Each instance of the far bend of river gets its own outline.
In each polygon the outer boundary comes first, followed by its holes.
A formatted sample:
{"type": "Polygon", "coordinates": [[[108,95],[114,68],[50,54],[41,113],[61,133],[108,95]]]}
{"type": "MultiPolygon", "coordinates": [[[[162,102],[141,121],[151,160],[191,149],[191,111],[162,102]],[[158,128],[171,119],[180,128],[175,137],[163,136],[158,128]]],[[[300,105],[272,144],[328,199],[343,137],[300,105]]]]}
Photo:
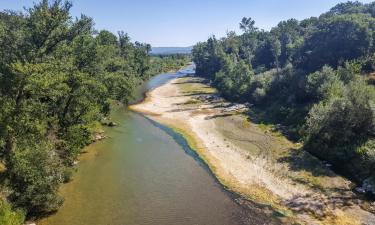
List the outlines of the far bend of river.
{"type": "MultiPolygon", "coordinates": [[[[186,145],[180,136],[136,113],[130,112],[124,108],[115,109],[111,117],[119,126],[112,128],[106,128],[106,133],[110,138],[87,147],[87,153],[82,155],[72,181],[61,188],[61,194],[65,198],[65,202],[61,209],[55,214],[37,223],[41,225],[235,225],[244,224],[244,209],[234,201],[230,194],[221,187],[205,166],[186,145]]],[[[175,77],[183,75],[179,73],[173,74],[163,74],[155,76],[145,85],[146,89],[152,89],[175,77]]]]}

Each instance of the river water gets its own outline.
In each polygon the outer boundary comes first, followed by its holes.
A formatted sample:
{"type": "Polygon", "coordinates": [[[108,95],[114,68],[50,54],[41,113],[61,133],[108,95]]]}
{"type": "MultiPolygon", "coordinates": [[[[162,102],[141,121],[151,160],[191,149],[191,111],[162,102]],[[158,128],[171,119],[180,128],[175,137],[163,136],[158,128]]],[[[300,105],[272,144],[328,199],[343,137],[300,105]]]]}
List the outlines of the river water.
{"type": "MultiPolygon", "coordinates": [[[[37,223],[41,225],[231,225],[244,224],[247,213],[240,205],[235,202],[232,194],[224,190],[211,174],[203,162],[198,159],[193,151],[188,148],[183,138],[168,129],[150,120],[139,114],[131,112],[119,106],[112,114],[112,119],[120,125],[113,128],[106,128],[106,133],[110,138],[100,142],[93,144],[86,148],[87,153],[81,155],[77,171],[74,175],[72,181],[61,188],[61,194],[65,198],[65,202],[61,209],[55,214],[37,223]]],[[[182,73],[156,75],[140,89],[138,96],[146,89],[152,89],[175,77],[183,75],[182,73]]]]}

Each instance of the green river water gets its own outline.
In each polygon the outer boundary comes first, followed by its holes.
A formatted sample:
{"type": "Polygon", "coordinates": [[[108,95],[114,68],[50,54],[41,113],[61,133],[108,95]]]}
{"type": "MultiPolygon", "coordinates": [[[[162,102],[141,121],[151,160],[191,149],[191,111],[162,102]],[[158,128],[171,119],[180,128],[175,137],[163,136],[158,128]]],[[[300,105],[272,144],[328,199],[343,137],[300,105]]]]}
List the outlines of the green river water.
{"type": "MultiPolygon", "coordinates": [[[[61,189],[61,194],[65,198],[65,202],[61,209],[55,214],[38,222],[37,225],[233,225],[249,223],[248,214],[241,205],[237,204],[233,195],[222,188],[204,164],[186,144],[183,138],[173,132],[169,129],[149,120],[142,115],[131,112],[124,108],[119,108],[114,110],[111,118],[120,125],[113,128],[106,128],[106,133],[110,138],[87,147],[87,153],[82,155],[72,182],[64,185],[61,189]]],[[[161,74],[153,78],[139,90],[139,95],[146,89],[154,88],[168,80],[182,74],[161,74]]]]}

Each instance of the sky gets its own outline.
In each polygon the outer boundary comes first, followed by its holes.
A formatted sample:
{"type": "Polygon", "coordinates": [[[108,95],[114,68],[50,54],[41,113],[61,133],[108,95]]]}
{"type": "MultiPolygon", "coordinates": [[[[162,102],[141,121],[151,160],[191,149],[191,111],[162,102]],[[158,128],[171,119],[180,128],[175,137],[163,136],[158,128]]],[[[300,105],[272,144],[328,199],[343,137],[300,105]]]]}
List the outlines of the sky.
{"type": "MultiPolygon", "coordinates": [[[[313,16],[317,16],[327,11],[332,7],[343,0],[70,0],[74,3],[71,12],[74,17],[84,14],[93,18],[95,22],[95,28],[99,30],[104,29],[117,33],[117,31],[124,31],[128,33],[133,40],[148,43],[155,47],[163,47],[167,46],[180,47],[190,46],[200,41],[205,41],[209,36],[214,35],[218,37],[225,36],[227,31],[235,31],[240,34],[239,25],[240,20],[244,17],[252,17],[256,22],[256,26],[262,29],[268,30],[272,27],[277,25],[279,21],[294,18],[301,20],[313,16]]],[[[31,7],[36,0],[0,0],[0,10],[8,9],[22,11],[24,7],[31,7]]],[[[361,2],[368,3],[373,0],[362,0],[361,2]]]]}

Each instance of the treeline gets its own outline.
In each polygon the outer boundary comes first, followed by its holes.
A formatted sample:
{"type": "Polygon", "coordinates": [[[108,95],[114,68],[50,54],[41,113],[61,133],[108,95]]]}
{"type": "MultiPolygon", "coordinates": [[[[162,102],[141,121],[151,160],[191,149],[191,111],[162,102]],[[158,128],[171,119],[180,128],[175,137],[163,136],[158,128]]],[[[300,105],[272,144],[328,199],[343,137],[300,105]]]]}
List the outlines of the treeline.
{"type": "Polygon", "coordinates": [[[187,65],[187,63],[191,62],[191,55],[189,54],[176,54],[166,55],[160,54],[162,55],[152,55],[151,59],[152,69],[151,67],[152,74],[156,74],[178,70],[180,68],[187,65]]]}
{"type": "Polygon", "coordinates": [[[193,60],[196,64],[197,74],[208,78],[224,97],[232,101],[248,102],[254,105],[252,109],[265,122],[284,125],[291,138],[303,140],[304,148],[320,158],[333,164],[337,170],[359,182],[375,175],[374,106],[374,88],[371,76],[375,69],[375,3],[365,4],[357,2],[348,2],[336,5],[328,12],[318,17],[313,17],[300,21],[293,19],[281,22],[269,31],[259,30],[251,18],[243,18],[240,24],[243,34],[238,35],[230,31],[225,38],[218,39],[212,36],[205,42],[197,44],[193,50],[193,60]]]}
{"type": "Polygon", "coordinates": [[[150,45],[131,41],[127,33],[119,32],[117,36],[108,31],[95,31],[93,20],[85,16],[73,19],[69,12],[72,6],[71,2],[59,0],[50,1],[44,0],[23,12],[4,11],[0,13],[0,166],[5,168],[0,171],[0,224],[20,224],[25,217],[39,216],[57,210],[64,200],[58,194],[59,185],[70,178],[73,163],[85,145],[91,143],[95,124],[110,113],[111,101],[117,101],[127,104],[132,97],[132,93],[135,87],[154,73],[175,68],[183,64],[181,58],[176,65],[174,59],[151,58],[148,53],[151,49],[150,45]]]}

